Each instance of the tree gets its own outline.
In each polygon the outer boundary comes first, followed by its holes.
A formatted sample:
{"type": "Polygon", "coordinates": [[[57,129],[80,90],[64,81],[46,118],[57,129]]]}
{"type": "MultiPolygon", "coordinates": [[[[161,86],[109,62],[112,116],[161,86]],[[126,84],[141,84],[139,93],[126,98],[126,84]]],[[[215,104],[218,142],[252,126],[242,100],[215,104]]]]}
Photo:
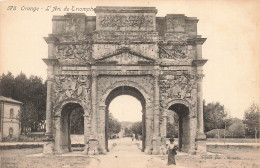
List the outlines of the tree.
{"type": "Polygon", "coordinates": [[[38,131],[41,126],[44,122],[45,118],[46,104],[46,96],[47,88],[46,81],[44,84],[41,78],[36,76],[31,75],[28,79],[25,74],[21,72],[18,76],[14,77],[11,72],[8,72],[8,75],[2,74],[0,84],[1,95],[17,100],[22,102],[23,104],[20,115],[21,126],[27,128],[25,129],[22,128],[22,132],[23,131],[28,129],[34,131],[38,131]],[[26,120],[30,118],[30,121],[26,120]]]}
{"type": "Polygon", "coordinates": [[[108,134],[109,136],[113,134],[118,134],[121,130],[121,123],[116,119],[115,119],[111,113],[109,113],[108,120],[108,134]]]}
{"type": "MultiPolygon", "coordinates": [[[[224,105],[222,105],[218,102],[214,103],[208,103],[207,106],[204,100],[203,102],[203,113],[205,128],[205,132],[207,132],[213,129],[221,129],[225,128],[225,125],[227,114],[225,111],[224,105]]],[[[228,124],[227,122],[226,124],[228,124]]]]}
{"type": "Polygon", "coordinates": [[[29,129],[30,131],[36,128],[37,126],[36,119],[37,121],[37,110],[33,103],[27,103],[21,108],[21,112],[19,117],[21,124],[22,132],[28,132],[29,129]]]}
{"type": "Polygon", "coordinates": [[[245,130],[244,125],[242,121],[243,120],[241,120],[237,118],[232,118],[230,122],[231,124],[228,129],[229,130],[229,134],[233,137],[237,138],[241,138],[245,136],[245,130]]]}
{"type": "Polygon", "coordinates": [[[124,129],[125,135],[126,137],[130,137],[132,134],[131,130],[129,128],[125,127],[124,129]]]}
{"type": "Polygon", "coordinates": [[[75,108],[77,109],[73,110],[70,116],[70,125],[71,133],[76,134],[84,134],[84,112],[83,108],[75,108]]]}
{"type": "Polygon", "coordinates": [[[132,132],[133,133],[137,135],[142,135],[142,122],[140,121],[141,122],[136,122],[132,125],[130,129],[132,132]]]}
{"type": "Polygon", "coordinates": [[[256,103],[252,103],[249,108],[245,110],[244,116],[244,120],[243,123],[245,124],[246,130],[246,135],[252,137],[259,137],[259,120],[260,114],[259,107],[256,103]]]}
{"type": "Polygon", "coordinates": [[[14,77],[11,72],[8,72],[6,75],[4,74],[1,75],[0,80],[1,78],[0,83],[0,94],[6,97],[11,97],[13,96],[14,88],[14,77]]]}
{"type": "Polygon", "coordinates": [[[168,138],[176,136],[175,135],[175,128],[174,124],[173,124],[169,122],[167,122],[167,127],[166,125],[167,129],[166,128],[167,132],[166,137],[168,138]]]}

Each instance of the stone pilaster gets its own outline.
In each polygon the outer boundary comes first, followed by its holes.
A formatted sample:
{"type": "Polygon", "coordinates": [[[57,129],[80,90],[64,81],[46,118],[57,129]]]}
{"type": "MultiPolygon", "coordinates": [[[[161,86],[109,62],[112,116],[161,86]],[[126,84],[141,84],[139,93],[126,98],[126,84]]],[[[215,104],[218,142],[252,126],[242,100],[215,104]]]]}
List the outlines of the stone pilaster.
{"type": "Polygon", "coordinates": [[[90,134],[91,134],[91,129],[90,131],[91,127],[90,122],[90,117],[85,111],[84,118],[84,144],[86,145],[88,143],[90,134]]]}
{"type": "Polygon", "coordinates": [[[49,65],[47,71],[47,92],[46,109],[46,133],[44,133],[48,136],[52,136],[53,131],[52,130],[52,123],[53,125],[52,120],[52,89],[53,81],[52,83],[53,79],[53,66],[49,65]]]}
{"type": "Polygon", "coordinates": [[[153,127],[153,120],[152,122],[153,118],[152,103],[149,101],[147,101],[146,104],[146,116],[145,120],[146,126],[146,135],[145,146],[146,144],[144,152],[147,154],[152,154],[152,143],[153,131],[152,133],[153,127]]]}
{"type": "Polygon", "coordinates": [[[92,74],[92,83],[91,88],[92,104],[92,112],[91,129],[91,134],[96,140],[97,136],[97,76],[94,71],[92,74]]]}
{"type": "Polygon", "coordinates": [[[99,125],[98,130],[99,134],[98,134],[99,136],[98,137],[100,146],[99,149],[101,154],[105,154],[106,152],[106,143],[105,145],[106,141],[105,142],[106,138],[105,131],[106,127],[105,129],[106,115],[106,106],[105,104],[101,104],[99,107],[99,115],[98,119],[99,117],[98,124],[99,122],[98,127],[99,125]]]}
{"type": "Polygon", "coordinates": [[[159,99],[160,101],[159,94],[159,72],[160,71],[156,70],[154,76],[154,116],[153,114],[154,119],[153,120],[154,123],[153,132],[154,130],[153,135],[152,144],[153,148],[152,153],[154,155],[160,154],[160,146],[161,138],[159,137],[160,129],[160,124],[159,126],[160,120],[159,116],[160,114],[160,108],[159,99]]]}
{"type": "Polygon", "coordinates": [[[62,154],[63,150],[62,149],[61,134],[61,116],[56,116],[54,117],[55,133],[55,142],[54,153],[57,154],[62,154]]]}
{"type": "Polygon", "coordinates": [[[98,130],[98,117],[97,100],[97,75],[93,66],[92,73],[92,83],[91,87],[92,105],[92,109],[91,126],[91,134],[88,143],[85,148],[84,153],[88,154],[89,155],[94,155],[103,154],[104,152],[103,148],[100,146],[98,130]]]}
{"type": "Polygon", "coordinates": [[[161,127],[160,131],[161,139],[161,145],[160,150],[161,152],[159,153],[163,154],[166,154],[167,150],[166,147],[166,143],[167,127],[167,114],[168,110],[164,109],[163,110],[163,114],[161,116],[161,127]]]}

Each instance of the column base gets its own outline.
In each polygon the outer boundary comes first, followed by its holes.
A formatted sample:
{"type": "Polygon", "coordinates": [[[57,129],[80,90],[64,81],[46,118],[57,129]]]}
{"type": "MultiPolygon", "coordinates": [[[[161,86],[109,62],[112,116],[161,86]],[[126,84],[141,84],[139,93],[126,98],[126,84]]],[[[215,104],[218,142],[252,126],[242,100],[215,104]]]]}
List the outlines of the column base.
{"type": "Polygon", "coordinates": [[[197,133],[196,138],[197,142],[199,140],[205,140],[206,142],[206,136],[203,132],[199,132],[200,133],[197,133]]]}
{"type": "Polygon", "coordinates": [[[160,154],[165,155],[167,154],[167,149],[165,145],[161,145],[160,150],[160,154]]]}
{"type": "Polygon", "coordinates": [[[55,153],[55,145],[54,141],[48,141],[44,143],[43,150],[43,154],[46,155],[54,155],[55,153]]]}
{"type": "Polygon", "coordinates": [[[152,155],[152,150],[154,149],[150,146],[146,146],[144,152],[144,153],[148,155],[152,155]]]}
{"type": "Polygon", "coordinates": [[[44,142],[45,142],[43,148],[43,154],[50,155],[48,154],[54,155],[55,153],[55,142],[52,134],[50,133],[45,133],[44,142]]]}
{"type": "Polygon", "coordinates": [[[203,133],[198,133],[196,137],[196,154],[203,155],[207,154],[206,143],[206,135],[203,133]]]}
{"type": "Polygon", "coordinates": [[[101,147],[97,139],[90,139],[86,145],[84,149],[83,153],[87,155],[99,155],[106,154],[106,150],[101,147]]]}
{"type": "Polygon", "coordinates": [[[154,137],[152,140],[152,155],[160,155],[161,153],[161,137],[154,137]]]}

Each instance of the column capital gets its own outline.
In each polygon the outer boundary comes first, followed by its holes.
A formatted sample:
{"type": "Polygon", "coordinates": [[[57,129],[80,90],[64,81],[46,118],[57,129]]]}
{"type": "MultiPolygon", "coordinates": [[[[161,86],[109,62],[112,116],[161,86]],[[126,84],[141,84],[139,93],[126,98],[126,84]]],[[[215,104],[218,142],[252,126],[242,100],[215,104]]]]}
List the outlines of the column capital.
{"type": "Polygon", "coordinates": [[[190,39],[187,40],[188,44],[196,44],[197,46],[197,44],[201,45],[205,42],[207,38],[203,38],[200,36],[198,36],[198,37],[190,39]]]}
{"type": "Polygon", "coordinates": [[[94,70],[95,71],[91,71],[91,76],[92,78],[96,78],[98,75],[96,71],[94,70]]]}
{"type": "Polygon", "coordinates": [[[52,74],[51,76],[47,76],[47,77],[46,81],[49,82],[53,82],[54,80],[54,76],[52,74]]]}
{"type": "Polygon", "coordinates": [[[205,59],[196,59],[192,61],[192,65],[198,67],[202,66],[209,60],[205,59]]]}
{"type": "Polygon", "coordinates": [[[205,76],[205,74],[196,74],[196,78],[198,81],[202,81],[205,76]]]}
{"type": "Polygon", "coordinates": [[[59,43],[59,39],[56,37],[52,35],[47,36],[49,37],[44,37],[44,39],[48,45],[49,44],[59,43]]]}
{"type": "Polygon", "coordinates": [[[59,63],[58,59],[54,58],[43,58],[42,60],[47,64],[45,65],[52,66],[60,64],[59,63]]]}

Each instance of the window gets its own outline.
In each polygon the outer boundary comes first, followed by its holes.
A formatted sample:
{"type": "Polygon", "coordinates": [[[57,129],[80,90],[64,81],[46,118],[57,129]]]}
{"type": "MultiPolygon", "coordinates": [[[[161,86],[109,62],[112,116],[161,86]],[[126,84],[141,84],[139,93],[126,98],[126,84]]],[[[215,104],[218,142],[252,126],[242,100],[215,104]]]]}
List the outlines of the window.
{"type": "Polygon", "coordinates": [[[13,119],[14,117],[14,110],[12,109],[10,109],[10,118],[13,119]]]}

